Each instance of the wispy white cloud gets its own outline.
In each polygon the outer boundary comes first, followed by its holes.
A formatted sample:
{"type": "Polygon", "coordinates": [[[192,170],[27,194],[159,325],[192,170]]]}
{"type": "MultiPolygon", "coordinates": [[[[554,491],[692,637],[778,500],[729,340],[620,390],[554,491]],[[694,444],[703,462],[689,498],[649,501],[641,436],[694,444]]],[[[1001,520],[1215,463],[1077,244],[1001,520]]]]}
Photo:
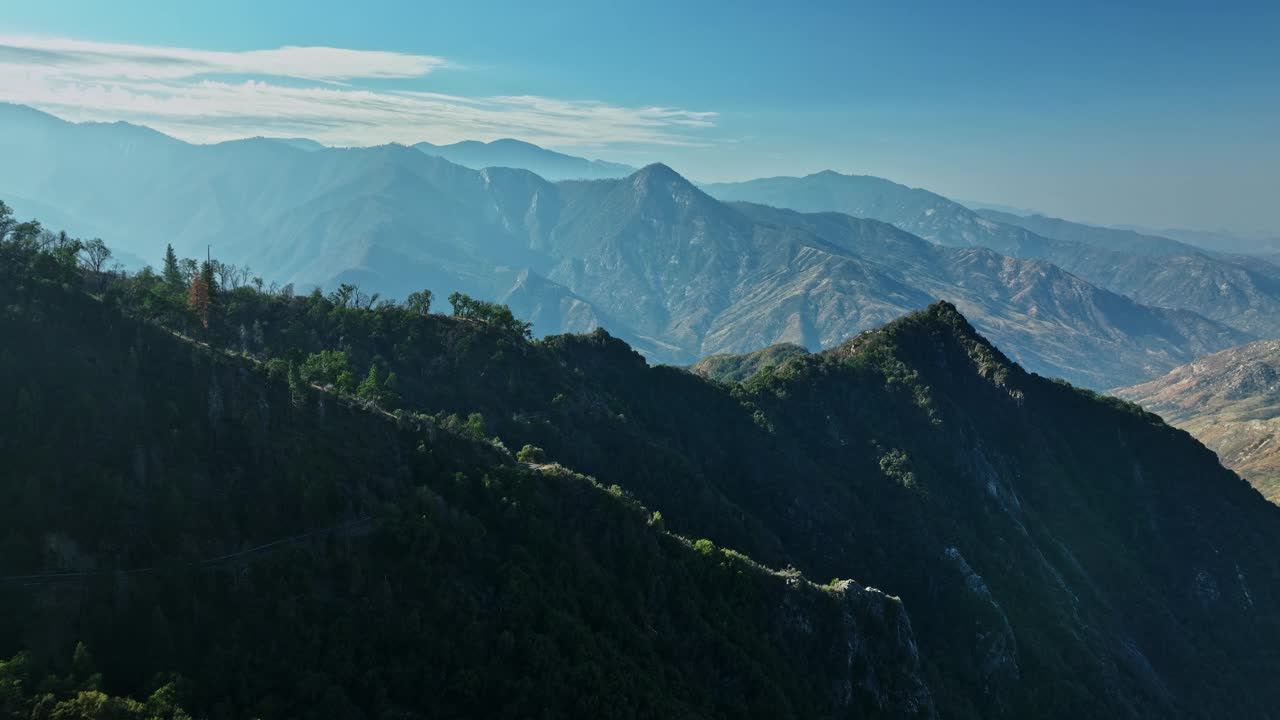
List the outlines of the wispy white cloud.
{"type": "Polygon", "coordinates": [[[287,47],[270,50],[231,52],[102,43],[66,39],[0,36],[0,100],[28,104],[72,120],[124,120],[144,124],[188,141],[211,142],[255,135],[301,135],[334,145],[360,145],[427,140],[437,143],[514,136],[540,144],[584,147],[614,144],[699,145],[699,131],[714,127],[717,114],[662,107],[624,107],[596,101],[564,100],[531,95],[469,97],[406,89],[360,87],[360,80],[418,80],[450,63],[436,56],[318,47],[287,47]]]}
{"type": "Polygon", "coordinates": [[[213,74],[238,74],[296,78],[323,81],[339,81],[360,78],[418,78],[447,63],[441,58],[427,55],[321,47],[283,47],[278,49],[231,52],[84,41],[71,39],[0,35],[0,62],[38,66],[84,79],[115,80],[144,80],[177,79],[213,74]]]}

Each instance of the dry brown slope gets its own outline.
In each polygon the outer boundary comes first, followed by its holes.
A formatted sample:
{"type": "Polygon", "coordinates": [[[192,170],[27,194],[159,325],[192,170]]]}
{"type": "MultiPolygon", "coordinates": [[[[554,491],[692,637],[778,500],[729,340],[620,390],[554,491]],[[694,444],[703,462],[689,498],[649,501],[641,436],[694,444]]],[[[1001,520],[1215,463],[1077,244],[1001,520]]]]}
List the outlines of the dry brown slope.
{"type": "Polygon", "coordinates": [[[1280,503],[1280,340],[1265,340],[1209,355],[1176,369],[1156,380],[1115,391],[1115,395],[1137,402],[1147,409],[1161,415],[1170,423],[1186,430],[1218,454],[1222,463],[1248,480],[1273,502],[1280,503]]]}

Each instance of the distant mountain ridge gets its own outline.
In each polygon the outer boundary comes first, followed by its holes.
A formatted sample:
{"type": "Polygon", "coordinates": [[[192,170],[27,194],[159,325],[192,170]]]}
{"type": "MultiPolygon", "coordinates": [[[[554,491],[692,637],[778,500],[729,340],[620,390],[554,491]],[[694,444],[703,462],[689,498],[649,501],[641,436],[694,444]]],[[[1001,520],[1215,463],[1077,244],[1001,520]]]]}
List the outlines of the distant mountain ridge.
{"type": "Polygon", "coordinates": [[[442,157],[456,164],[475,169],[482,169],[490,167],[508,167],[528,170],[548,180],[595,179],[624,177],[636,171],[636,167],[600,160],[593,160],[561,153],[519,140],[507,138],[486,142],[468,140],[448,145],[436,145],[426,142],[416,143],[413,147],[427,154],[442,157]]]}
{"type": "MultiPolygon", "coordinates": [[[[942,248],[885,223],[832,214],[806,215],[720,202],[660,163],[622,179],[552,182],[526,170],[500,167],[473,170],[404,146],[308,150],[262,138],[199,147],[128,125],[73,125],[33,111],[0,108],[0,147],[8,161],[0,169],[0,192],[42,201],[93,225],[111,245],[143,258],[159,259],[166,242],[186,256],[203,255],[209,244],[223,261],[250,264],[268,279],[329,287],[348,281],[395,298],[426,287],[442,297],[455,290],[508,303],[541,334],[586,331],[601,324],[656,361],[686,364],[715,353],[740,353],[787,341],[817,351],[941,298],[950,299],[1008,353],[1034,370],[1100,389],[1146,380],[1203,354],[1250,341],[1252,336],[1189,312],[1147,307],[1095,287],[1041,260],[1009,258],[979,247],[942,248]]],[[[972,215],[974,227],[1028,235],[972,215]]]]}
{"type": "Polygon", "coordinates": [[[828,171],[803,177],[781,177],[703,186],[709,193],[724,200],[740,200],[810,212],[834,211],[883,221],[941,245],[987,247],[1007,256],[1045,260],[1095,285],[1128,296],[1146,305],[1188,310],[1226,324],[1255,337],[1280,337],[1280,275],[1273,266],[1250,258],[1219,256],[1176,240],[1040,217],[1026,217],[987,210],[976,212],[935,193],[870,176],[852,176],[828,171]]]}
{"type": "Polygon", "coordinates": [[[270,139],[302,150],[311,151],[321,150],[328,147],[316,141],[306,138],[268,138],[270,139]]]}
{"type": "Polygon", "coordinates": [[[1043,214],[1019,214],[991,209],[978,209],[977,214],[992,221],[1024,228],[1044,237],[1098,246],[1117,251],[1151,255],[1206,254],[1203,249],[1177,240],[1155,235],[1141,233],[1133,230],[1100,227],[1047,216],[1043,214]]]}
{"type": "Polygon", "coordinates": [[[1178,228],[1150,228],[1141,226],[1119,225],[1117,229],[1124,229],[1171,238],[1188,243],[1212,252],[1258,255],[1280,253],[1280,235],[1274,233],[1256,232],[1252,233],[1178,228]]]}

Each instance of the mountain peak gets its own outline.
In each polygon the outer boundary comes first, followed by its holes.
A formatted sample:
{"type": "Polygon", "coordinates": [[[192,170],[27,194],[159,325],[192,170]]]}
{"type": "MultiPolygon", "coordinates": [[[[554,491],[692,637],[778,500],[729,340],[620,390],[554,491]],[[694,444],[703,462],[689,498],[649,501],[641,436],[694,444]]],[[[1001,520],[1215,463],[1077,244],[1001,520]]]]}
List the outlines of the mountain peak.
{"type": "Polygon", "coordinates": [[[674,181],[691,184],[690,182],[666,164],[660,162],[656,162],[643,167],[632,176],[637,179],[642,179],[646,181],[656,181],[667,182],[674,181]]]}
{"type": "Polygon", "coordinates": [[[532,143],[512,138],[501,138],[485,143],[495,148],[500,148],[532,150],[553,152],[532,143]]]}
{"type": "Polygon", "coordinates": [[[888,345],[899,359],[918,369],[929,367],[971,367],[978,375],[999,385],[1005,385],[1011,374],[1021,374],[1021,369],[974,328],[956,306],[947,300],[939,300],[925,308],[897,319],[876,330],[864,332],[829,352],[838,357],[854,357],[888,345]]]}
{"type": "Polygon", "coordinates": [[[905,316],[886,325],[884,330],[891,334],[898,335],[911,332],[918,328],[925,328],[931,333],[941,332],[952,336],[965,343],[977,342],[986,345],[990,344],[969,322],[956,306],[947,300],[940,299],[925,308],[905,316]]]}
{"type": "Polygon", "coordinates": [[[703,194],[694,184],[671,168],[663,163],[653,163],[637,171],[631,175],[631,186],[637,190],[656,195],[675,195],[686,196],[703,194]]]}

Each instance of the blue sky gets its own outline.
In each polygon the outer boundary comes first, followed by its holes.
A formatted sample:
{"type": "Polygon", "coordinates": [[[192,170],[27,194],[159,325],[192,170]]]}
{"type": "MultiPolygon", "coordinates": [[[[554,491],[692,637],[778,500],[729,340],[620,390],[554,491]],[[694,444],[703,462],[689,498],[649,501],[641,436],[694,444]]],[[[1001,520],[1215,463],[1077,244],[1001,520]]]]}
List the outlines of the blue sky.
{"type": "Polygon", "coordinates": [[[42,2],[7,6],[0,32],[0,98],[36,105],[70,119],[128,119],[200,142],[253,134],[305,135],[341,145],[515,136],[571,152],[640,164],[661,159],[692,178],[709,181],[832,170],[880,175],[956,197],[1030,208],[1086,221],[1280,232],[1273,212],[1280,171],[1280,4],[1158,3],[1118,9],[1110,3],[959,3],[549,2],[381,3],[371,2],[42,2]],[[279,50],[294,47],[348,51],[279,50]]]}

